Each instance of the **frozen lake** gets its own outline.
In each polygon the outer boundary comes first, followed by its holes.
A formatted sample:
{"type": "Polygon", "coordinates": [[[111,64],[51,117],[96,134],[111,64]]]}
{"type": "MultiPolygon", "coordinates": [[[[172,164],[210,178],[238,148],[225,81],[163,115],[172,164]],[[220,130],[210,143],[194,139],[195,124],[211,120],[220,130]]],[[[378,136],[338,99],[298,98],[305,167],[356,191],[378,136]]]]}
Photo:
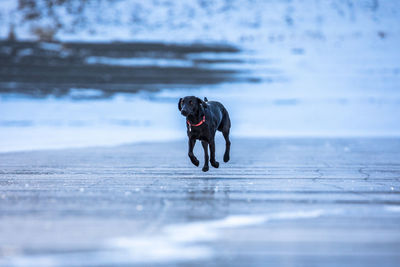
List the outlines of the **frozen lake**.
{"type": "MultiPolygon", "coordinates": [[[[222,163],[223,140],[217,140],[216,155],[221,164],[219,169],[212,168],[207,174],[193,166],[187,157],[186,142],[148,143],[106,148],[92,148],[51,151],[0,153],[0,266],[138,266],[149,265],[177,266],[263,266],[267,263],[274,266],[398,266],[400,243],[400,164],[398,154],[400,147],[399,139],[320,139],[243,139],[233,138],[232,143],[232,155],[230,163],[222,163]]],[[[196,146],[195,154],[202,159],[201,146],[196,146]]]]}

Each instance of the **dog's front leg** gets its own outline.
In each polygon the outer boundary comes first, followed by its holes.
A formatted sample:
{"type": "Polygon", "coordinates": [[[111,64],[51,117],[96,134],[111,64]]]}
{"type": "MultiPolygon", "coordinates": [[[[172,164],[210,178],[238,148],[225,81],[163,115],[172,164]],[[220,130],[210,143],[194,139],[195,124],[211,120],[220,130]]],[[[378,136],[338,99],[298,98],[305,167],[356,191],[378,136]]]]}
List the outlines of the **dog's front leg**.
{"type": "Polygon", "coordinates": [[[203,172],[207,172],[209,169],[208,160],[209,162],[208,147],[208,143],[204,141],[202,141],[202,145],[204,150],[204,165],[202,169],[203,172]]]}
{"type": "Polygon", "coordinates": [[[210,143],[210,157],[211,157],[210,161],[212,166],[216,168],[220,167],[219,166],[219,161],[218,163],[215,159],[215,142],[213,138],[210,143]]]}
{"type": "Polygon", "coordinates": [[[195,166],[199,166],[199,162],[197,158],[194,156],[193,149],[195,145],[196,139],[194,138],[189,138],[189,142],[188,147],[189,145],[189,150],[188,155],[191,161],[195,166]]]}

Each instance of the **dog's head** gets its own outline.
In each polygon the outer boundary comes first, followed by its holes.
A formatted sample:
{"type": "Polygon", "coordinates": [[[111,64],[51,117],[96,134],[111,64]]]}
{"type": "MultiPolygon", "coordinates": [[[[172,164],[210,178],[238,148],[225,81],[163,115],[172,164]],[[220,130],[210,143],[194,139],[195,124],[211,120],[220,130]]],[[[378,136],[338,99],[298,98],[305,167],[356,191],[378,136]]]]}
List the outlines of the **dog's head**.
{"type": "Polygon", "coordinates": [[[178,103],[178,108],[181,112],[182,115],[186,117],[190,115],[194,116],[198,115],[202,110],[204,114],[204,108],[206,108],[207,104],[199,98],[194,96],[187,96],[185,97],[180,99],[178,103]]]}

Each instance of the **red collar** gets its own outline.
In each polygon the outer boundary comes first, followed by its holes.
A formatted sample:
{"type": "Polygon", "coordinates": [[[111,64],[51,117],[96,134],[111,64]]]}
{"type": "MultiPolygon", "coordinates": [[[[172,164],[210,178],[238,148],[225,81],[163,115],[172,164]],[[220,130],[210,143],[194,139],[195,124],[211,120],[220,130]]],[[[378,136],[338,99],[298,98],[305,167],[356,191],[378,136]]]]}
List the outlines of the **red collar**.
{"type": "Polygon", "coordinates": [[[187,124],[190,126],[197,126],[195,127],[202,125],[205,121],[205,116],[203,116],[203,119],[197,124],[192,124],[188,121],[190,120],[187,120],[187,124]]]}

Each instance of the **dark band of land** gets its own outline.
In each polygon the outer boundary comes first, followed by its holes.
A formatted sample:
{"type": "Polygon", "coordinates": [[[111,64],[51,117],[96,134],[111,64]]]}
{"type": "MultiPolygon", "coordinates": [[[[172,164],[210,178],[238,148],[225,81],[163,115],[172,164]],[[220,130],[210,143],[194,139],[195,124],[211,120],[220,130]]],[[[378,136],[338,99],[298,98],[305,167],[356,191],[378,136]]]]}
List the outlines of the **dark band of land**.
{"type": "MultiPolygon", "coordinates": [[[[261,79],[251,74],[244,68],[240,70],[223,67],[215,67],[215,64],[243,64],[244,60],[233,57],[241,51],[234,46],[217,44],[192,44],[188,45],[180,44],[147,43],[143,42],[137,43],[75,43],[71,42],[57,43],[23,42],[0,41],[0,93],[17,93],[35,97],[56,96],[66,96],[71,88],[86,89],[97,89],[103,91],[103,97],[107,97],[117,93],[134,93],[141,90],[154,91],[171,88],[194,88],[206,85],[213,85],[225,82],[257,82],[261,79]],[[122,59],[129,60],[132,64],[107,63],[102,61],[98,62],[96,58],[116,60],[122,59]],[[201,56],[210,53],[215,55],[226,54],[231,55],[225,58],[209,58],[201,56]],[[143,60],[161,62],[160,64],[140,64],[143,60]],[[194,53],[198,57],[191,57],[194,53]]],[[[279,80],[284,78],[276,70],[270,69],[271,75],[268,80],[274,79],[279,80]]]]}

